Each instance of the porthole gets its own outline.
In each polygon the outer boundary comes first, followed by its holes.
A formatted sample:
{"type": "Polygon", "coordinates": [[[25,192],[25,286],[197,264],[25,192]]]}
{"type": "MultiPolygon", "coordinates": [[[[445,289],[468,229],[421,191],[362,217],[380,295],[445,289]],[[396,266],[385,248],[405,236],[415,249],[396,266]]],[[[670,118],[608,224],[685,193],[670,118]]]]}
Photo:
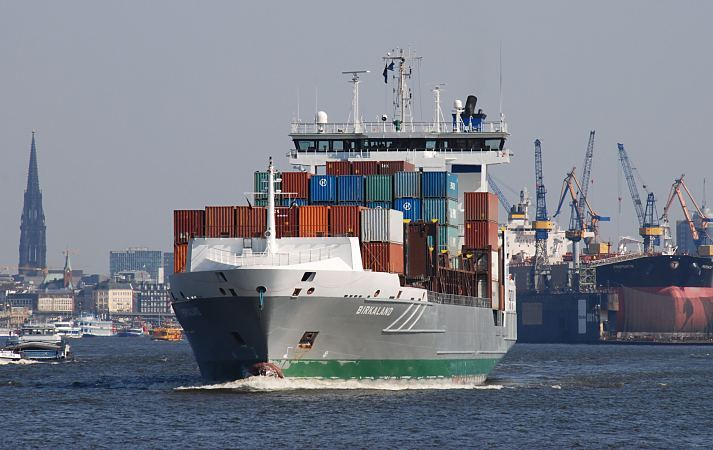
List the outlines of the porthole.
{"type": "Polygon", "coordinates": [[[374,294],[374,297],[378,297],[380,293],[380,290],[376,290],[374,294]]]}
{"type": "Polygon", "coordinates": [[[308,296],[309,295],[313,294],[314,290],[315,290],[314,287],[310,287],[306,292],[308,296]]]}

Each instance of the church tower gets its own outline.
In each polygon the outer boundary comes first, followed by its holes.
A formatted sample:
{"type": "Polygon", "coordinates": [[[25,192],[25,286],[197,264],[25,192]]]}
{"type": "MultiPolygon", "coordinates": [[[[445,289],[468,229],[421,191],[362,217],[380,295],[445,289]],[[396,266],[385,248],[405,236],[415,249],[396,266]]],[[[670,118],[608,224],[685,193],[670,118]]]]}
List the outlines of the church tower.
{"type": "Polygon", "coordinates": [[[19,265],[18,270],[20,275],[37,276],[45,274],[47,270],[46,261],[46,231],[45,218],[42,205],[42,195],[39,184],[37,157],[35,141],[35,131],[32,131],[32,138],[26,191],[24,195],[24,203],[20,226],[19,265]]]}

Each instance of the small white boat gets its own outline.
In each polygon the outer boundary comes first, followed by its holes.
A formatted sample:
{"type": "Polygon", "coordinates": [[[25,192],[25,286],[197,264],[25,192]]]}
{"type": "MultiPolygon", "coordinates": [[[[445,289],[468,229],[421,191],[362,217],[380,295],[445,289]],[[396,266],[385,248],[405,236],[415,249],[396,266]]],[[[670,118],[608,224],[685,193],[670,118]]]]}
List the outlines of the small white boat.
{"type": "Polygon", "coordinates": [[[19,361],[22,357],[19,353],[12,350],[2,349],[0,349],[0,361],[19,361]]]}
{"type": "Polygon", "coordinates": [[[76,325],[75,321],[58,321],[52,323],[55,327],[56,333],[61,336],[64,336],[70,338],[82,338],[82,331],[80,327],[76,325]]]}

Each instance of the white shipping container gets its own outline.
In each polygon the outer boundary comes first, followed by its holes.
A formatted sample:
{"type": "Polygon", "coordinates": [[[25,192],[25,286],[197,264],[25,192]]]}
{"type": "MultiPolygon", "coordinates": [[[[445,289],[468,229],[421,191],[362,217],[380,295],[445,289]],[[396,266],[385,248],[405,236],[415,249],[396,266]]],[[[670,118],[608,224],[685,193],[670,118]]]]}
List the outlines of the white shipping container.
{"type": "Polygon", "coordinates": [[[403,244],[403,212],[395,210],[380,208],[366,208],[361,211],[361,237],[363,242],[387,242],[403,244]]]}

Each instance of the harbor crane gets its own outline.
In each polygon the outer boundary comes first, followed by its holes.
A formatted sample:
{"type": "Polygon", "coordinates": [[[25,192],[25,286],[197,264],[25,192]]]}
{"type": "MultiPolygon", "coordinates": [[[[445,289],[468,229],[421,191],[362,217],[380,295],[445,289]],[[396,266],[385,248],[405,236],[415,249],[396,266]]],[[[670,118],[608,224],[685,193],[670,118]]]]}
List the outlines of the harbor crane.
{"type": "MultiPolygon", "coordinates": [[[[582,183],[578,198],[578,205],[583,205],[587,196],[589,186],[590,182],[593,159],[594,143],[595,132],[593,129],[590,133],[587,148],[585,153],[585,157],[582,174],[582,183]]],[[[591,239],[589,238],[585,238],[585,243],[589,246],[591,239]]]]}
{"type": "Polygon", "coordinates": [[[632,166],[630,160],[623,144],[618,143],[619,158],[627,183],[637,216],[639,224],[639,234],[643,239],[644,253],[653,253],[655,245],[658,245],[661,237],[664,233],[664,228],[660,226],[656,210],[655,196],[653,192],[648,192],[645,209],[642,203],[639,193],[632,166]]]}
{"type": "Polygon", "coordinates": [[[487,175],[487,180],[489,188],[493,193],[495,193],[501,205],[505,210],[507,214],[510,214],[512,207],[513,209],[513,204],[510,203],[505,195],[496,183],[489,173],[487,175]]]}
{"type": "Polygon", "coordinates": [[[594,242],[597,242],[598,236],[598,225],[600,221],[610,221],[609,217],[599,215],[591,206],[586,196],[583,198],[583,202],[580,204],[577,192],[582,193],[582,186],[576,176],[576,168],[573,168],[566,176],[563,182],[559,203],[556,212],[553,217],[557,217],[561,211],[565,200],[569,195],[571,209],[570,224],[569,229],[565,231],[565,237],[572,242],[573,260],[573,268],[576,272],[579,267],[579,242],[584,238],[594,238],[594,242]],[[589,218],[587,221],[587,214],[589,218]]]}
{"type": "Polygon", "coordinates": [[[535,231],[535,253],[531,275],[532,285],[535,291],[540,291],[542,287],[539,279],[545,276],[545,280],[549,274],[549,267],[547,251],[547,242],[549,233],[553,228],[553,224],[547,213],[546,200],[546,190],[543,178],[543,171],[541,141],[537,138],[534,142],[535,148],[536,201],[536,216],[532,226],[535,231]]]}
{"type": "Polygon", "coordinates": [[[685,219],[689,227],[694,242],[698,250],[699,255],[704,256],[713,256],[713,245],[703,245],[707,242],[710,242],[711,239],[707,231],[707,226],[713,219],[709,218],[700,208],[684,182],[684,175],[675,180],[673,184],[661,218],[666,227],[669,223],[669,211],[675,197],[678,199],[684,214],[685,219]],[[691,215],[681,190],[683,189],[694,206],[700,218],[701,222],[700,232],[696,226],[691,215]]]}

